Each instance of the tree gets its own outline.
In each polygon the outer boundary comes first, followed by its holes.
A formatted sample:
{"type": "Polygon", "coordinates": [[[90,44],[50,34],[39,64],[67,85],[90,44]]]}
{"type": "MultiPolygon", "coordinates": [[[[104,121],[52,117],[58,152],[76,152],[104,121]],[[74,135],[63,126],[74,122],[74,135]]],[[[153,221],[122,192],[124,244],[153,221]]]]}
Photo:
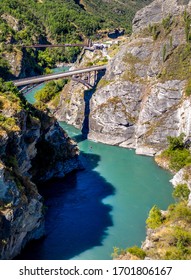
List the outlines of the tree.
{"type": "Polygon", "coordinates": [[[149,213],[149,215],[146,221],[147,226],[150,228],[154,229],[160,226],[161,225],[163,220],[161,212],[159,208],[155,205],[156,206],[153,206],[149,213]]]}
{"type": "Polygon", "coordinates": [[[168,136],[167,139],[167,140],[169,144],[169,150],[183,149],[184,147],[184,142],[183,142],[185,135],[186,134],[182,133],[177,137],[168,136]]]}
{"type": "Polygon", "coordinates": [[[187,185],[188,184],[178,184],[173,192],[173,197],[176,198],[180,200],[187,201],[189,197],[190,191],[187,185]]]}

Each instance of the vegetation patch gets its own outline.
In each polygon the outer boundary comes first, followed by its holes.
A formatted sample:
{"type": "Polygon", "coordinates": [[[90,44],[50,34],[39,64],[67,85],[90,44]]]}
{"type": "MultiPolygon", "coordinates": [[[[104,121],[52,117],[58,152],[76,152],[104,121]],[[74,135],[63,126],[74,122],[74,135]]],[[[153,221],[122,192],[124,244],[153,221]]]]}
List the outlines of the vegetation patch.
{"type": "Polygon", "coordinates": [[[159,208],[155,205],[156,206],[153,206],[149,213],[149,215],[146,221],[147,226],[150,228],[154,229],[158,227],[162,224],[163,219],[162,214],[159,208]]]}
{"type": "Polygon", "coordinates": [[[38,91],[35,95],[36,100],[41,102],[46,103],[52,100],[53,99],[60,93],[64,86],[67,82],[67,80],[59,80],[57,81],[51,81],[46,84],[44,88],[38,91]]]}
{"type": "Polygon", "coordinates": [[[166,59],[167,51],[165,45],[163,47],[163,62],[165,62],[161,71],[158,78],[163,82],[167,81],[168,80],[182,80],[189,79],[191,74],[191,66],[190,62],[191,58],[191,48],[190,44],[183,44],[178,46],[175,50],[173,50],[171,54],[168,58],[168,60],[166,59]]]}
{"type": "Polygon", "coordinates": [[[129,248],[128,247],[127,252],[129,252],[131,254],[136,256],[140,259],[144,259],[146,256],[146,255],[145,251],[137,246],[134,246],[129,248]]]}
{"type": "Polygon", "coordinates": [[[191,77],[187,82],[185,90],[186,96],[190,96],[191,94],[191,77]]]}
{"type": "Polygon", "coordinates": [[[188,188],[187,184],[178,184],[173,192],[173,197],[181,201],[188,201],[189,196],[190,192],[189,188],[188,188]]]}
{"type": "Polygon", "coordinates": [[[99,82],[97,86],[98,88],[102,88],[108,85],[112,82],[111,80],[107,80],[103,78],[99,81],[99,82]]]}
{"type": "Polygon", "coordinates": [[[120,259],[137,260],[142,260],[144,259],[146,255],[145,251],[137,246],[135,246],[125,249],[121,249],[117,247],[114,247],[113,250],[112,257],[115,259],[120,259]]]}
{"type": "Polygon", "coordinates": [[[128,52],[124,55],[123,60],[124,63],[133,65],[137,63],[140,63],[141,61],[138,57],[131,54],[131,53],[128,52]]]}
{"type": "Polygon", "coordinates": [[[12,117],[6,117],[1,114],[0,115],[0,129],[5,131],[8,132],[15,132],[20,130],[19,126],[16,123],[16,119],[12,117]]]}
{"type": "Polygon", "coordinates": [[[169,168],[170,169],[173,171],[177,172],[182,168],[191,164],[191,156],[190,151],[186,148],[185,147],[183,139],[184,139],[184,134],[179,135],[181,136],[175,137],[170,137],[172,136],[167,137],[167,138],[169,145],[168,149],[162,152],[159,158],[164,160],[168,162],[169,168]]]}
{"type": "Polygon", "coordinates": [[[0,124],[1,128],[2,128],[7,131],[18,131],[20,130],[16,123],[16,122],[15,118],[10,117],[6,117],[1,114],[0,115],[0,124]]]}

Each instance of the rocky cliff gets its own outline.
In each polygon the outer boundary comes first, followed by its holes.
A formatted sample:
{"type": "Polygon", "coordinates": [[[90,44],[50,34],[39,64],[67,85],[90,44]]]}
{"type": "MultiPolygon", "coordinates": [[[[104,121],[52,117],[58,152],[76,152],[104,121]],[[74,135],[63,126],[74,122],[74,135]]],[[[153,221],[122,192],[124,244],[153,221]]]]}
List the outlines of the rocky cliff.
{"type": "Polygon", "coordinates": [[[0,194],[0,259],[10,259],[17,255],[25,244],[31,239],[39,238],[44,232],[44,220],[42,199],[34,182],[44,181],[54,177],[62,177],[67,173],[80,167],[78,157],[79,151],[76,143],[71,140],[58,124],[55,118],[48,116],[47,113],[40,111],[27,104],[15,94],[8,90],[0,93],[0,194]]]}
{"type": "MultiPolygon", "coordinates": [[[[89,99],[90,107],[88,119],[88,138],[109,144],[135,149],[137,154],[154,155],[159,153],[167,147],[167,136],[178,137],[182,132],[189,143],[191,136],[191,67],[191,1],[169,0],[155,0],[148,6],[137,13],[133,22],[134,34],[124,42],[115,56],[109,61],[105,75],[98,84],[96,89],[89,99]]],[[[147,257],[151,259],[190,259],[191,240],[190,229],[191,213],[190,208],[191,194],[187,201],[183,201],[170,207],[167,212],[163,212],[159,219],[161,223],[157,229],[148,229],[146,240],[143,245],[147,257]],[[188,241],[181,243],[185,235],[188,241]]],[[[82,105],[86,95],[81,92],[80,102],[77,101],[75,84],[70,84],[70,97],[66,88],[61,98],[60,108],[65,107],[66,112],[62,119],[82,128],[84,123],[83,117],[77,118],[78,114],[83,114],[82,105]],[[68,103],[75,107],[75,115],[71,114],[66,104],[69,95],[68,103]]],[[[173,185],[186,184],[191,191],[190,166],[186,166],[175,175],[172,181],[173,185]]],[[[130,255],[121,258],[128,259],[130,255]]]]}
{"type": "MultiPolygon", "coordinates": [[[[135,148],[137,153],[142,154],[152,155],[163,149],[166,144],[166,138],[168,135],[177,136],[183,131],[188,139],[190,135],[191,130],[190,121],[190,97],[185,96],[185,87],[190,75],[190,48],[186,41],[184,22],[182,14],[176,17],[171,14],[167,15],[162,13],[157,10],[157,14],[163,21],[157,24],[150,22],[146,10],[155,11],[155,5],[161,5],[168,1],[154,1],[150,6],[137,14],[135,23],[137,24],[140,15],[141,21],[145,21],[140,32],[132,36],[127,43],[123,45],[120,51],[116,56],[109,64],[104,78],[106,85],[96,91],[91,100],[90,121],[90,129],[89,138],[107,143],[131,148],[135,148]]],[[[181,6],[181,10],[187,8],[181,6]]]]}
{"type": "Polygon", "coordinates": [[[191,4],[190,0],[170,0],[172,1],[166,0],[155,0],[149,5],[142,9],[137,12],[133,20],[133,32],[138,32],[144,28],[148,26],[149,23],[153,23],[151,24],[157,23],[161,21],[166,17],[170,15],[175,15],[173,16],[179,15],[185,11],[185,9],[191,10],[191,4]]]}
{"type": "MultiPolygon", "coordinates": [[[[167,143],[166,138],[168,135],[177,136],[183,131],[188,139],[191,133],[190,114],[190,97],[185,94],[186,87],[190,76],[190,46],[186,32],[186,21],[190,11],[190,1],[165,1],[157,0],[136,14],[134,21],[134,30],[136,31],[121,47],[118,53],[109,62],[105,75],[100,82],[90,101],[89,130],[88,138],[98,141],[114,145],[118,145],[129,148],[134,148],[138,154],[154,155],[165,147],[167,143]],[[168,5],[168,9],[164,8],[168,5]]],[[[82,89],[79,93],[74,84],[70,84],[61,97],[60,111],[64,110],[64,115],[59,114],[60,118],[79,127],[83,126],[84,103],[83,102],[84,97],[82,89]]]]}

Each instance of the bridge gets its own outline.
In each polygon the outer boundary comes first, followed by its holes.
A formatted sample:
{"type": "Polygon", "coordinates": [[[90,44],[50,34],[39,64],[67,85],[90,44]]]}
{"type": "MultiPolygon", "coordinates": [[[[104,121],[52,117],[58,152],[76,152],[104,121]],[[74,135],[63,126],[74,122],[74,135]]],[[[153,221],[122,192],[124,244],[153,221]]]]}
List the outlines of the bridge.
{"type": "Polygon", "coordinates": [[[46,82],[52,80],[61,79],[69,77],[73,77],[73,81],[74,80],[83,84],[89,88],[91,88],[94,86],[97,80],[97,72],[99,71],[106,70],[107,65],[103,65],[101,66],[94,66],[86,68],[72,70],[60,73],[51,74],[38,76],[28,78],[13,80],[14,85],[18,87],[23,86],[25,86],[25,88],[21,90],[23,90],[30,85],[37,84],[44,82],[46,82]],[[91,76],[90,73],[93,72],[94,72],[94,82],[93,86],[90,84],[90,80],[91,76]],[[80,75],[84,74],[87,73],[88,75],[88,79],[86,80],[82,80],[80,77],[80,75]]]}
{"type": "Polygon", "coordinates": [[[59,44],[42,44],[26,45],[16,45],[17,47],[26,48],[55,48],[59,47],[63,48],[68,47],[76,47],[91,48],[92,46],[92,40],[90,39],[86,42],[88,43],[75,43],[59,44]]]}

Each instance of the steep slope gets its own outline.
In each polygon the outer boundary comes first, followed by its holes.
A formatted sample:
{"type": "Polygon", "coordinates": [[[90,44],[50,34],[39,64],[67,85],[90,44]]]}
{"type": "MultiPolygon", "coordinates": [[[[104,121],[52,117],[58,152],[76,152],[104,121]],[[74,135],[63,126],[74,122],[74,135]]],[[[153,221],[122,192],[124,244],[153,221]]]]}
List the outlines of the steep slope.
{"type": "MultiPolygon", "coordinates": [[[[175,0],[172,6],[181,12],[187,9],[187,12],[176,16],[163,14],[165,15],[162,22],[154,24],[147,21],[147,27],[143,28],[140,32],[133,35],[121,48],[118,54],[109,63],[104,79],[103,86],[96,91],[91,100],[90,113],[90,129],[89,138],[98,141],[130,148],[135,148],[137,153],[152,155],[163,149],[167,144],[166,138],[168,135],[177,136],[182,132],[189,138],[191,133],[190,116],[190,104],[191,100],[189,94],[185,94],[190,78],[190,27],[187,28],[190,22],[190,5],[179,5],[175,0]]],[[[138,15],[141,15],[141,21],[148,19],[147,13],[143,19],[144,12],[139,12],[136,16],[138,23],[138,15]]],[[[156,1],[155,4],[166,4],[170,1],[156,1]]],[[[155,6],[153,3],[148,7],[154,7],[155,12],[155,6]]],[[[160,19],[164,16],[161,13],[160,19]]],[[[159,17],[157,9],[157,19],[159,17]]]]}
{"type": "MultiPolygon", "coordinates": [[[[126,1],[124,5],[117,2],[105,3],[102,1],[88,1],[88,9],[83,9],[83,5],[78,5],[81,1],[67,0],[48,0],[44,1],[26,0],[2,0],[0,8],[0,51],[1,55],[0,62],[0,66],[7,61],[12,74],[17,77],[20,76],[22,77],[31,75],[40,74],[44,71],[47,71],[59,62],[74,62],[79,52],[80,48],[67,48],[49,49],[43,50],[23,49],[17,45],[30,45],[36,43],[61,43],[78,42],[86,40],[90,37],[96,38],[97,31],[104,29],[105,34],[108,30],[108,26],[112,31],[116,28],[125,28],[128,33],[131,29],[131,20],[138,8],[142,6],[141,1],[126,1]]],[[[9,78],[12,76],[0,74],[4,78],[9,78]]],[[[143,1],[143,6],[150,1],[143,1]]]]}
{"type": "Polygon", "coordinates": [[[139,0],[134,1],[128,0],[121,0],[123,1],[116,0],[112,1],[108,0],[98,0],[100,1],[92,0],[83,0],[79,1],[75,1],[75,2],[80,4],[83,8],[84,9],[91,14],[99,14],[102,19],[104,28],[112,29],[113,28],[125,28],[127,32],[131,32],[131,23],[136,11],[140,9],[151,2],[150,0],[143,1],[139,0]]]}
{"type": "MultiPolygon", "coordinates": [[[[190,97],[188,92],[190,80],[190,62],[191,56],[190,47],[190,17],[190,5],[180,5],[179,1],[169,2],[169,10],[164,9],[168,4],[169,1],[161,1],[157,0],[136,14],[134,28],[136,31],[119,49],[116,55],[109,61],[106,72],[89,101],[90,105],[89,126],[89,131],[88,138],[105,143],[136,149],[136,152],[142,154],[153,155],[166,147],[167,143],[167,136],[178,136],[181,132],[185,133],[187,139],[189,139],[191,131],[190,116],[190,97]],[[154,23],[150,22],[150,18],[145,11],[151,11],[154,23]],[[142,30],[138,24],[139,21],[144,22],[142,30]],[[171,4],[173,13],[169,14],[171,4]],[[177,15],[174,16],[175,9],[177,15]]],[[[61,102],[59,106],[58,113],[59,118],[79,127],[83,127],[84,100],[88,93],[83,94],[83,87],[78,85],[76,88],[70,83],[61,96],[61,102]],[[69,95],[68,90],[71,86],[69,95]]],[[[88,57],[90,63],[102,60],[100,56],[96,59],[98,50],[94,54],[87,51],[80,65],[88,65],[88,57]]]]}
{"type": "Polygon", "coordinates": [[[2,83],[0,89],[0,229],[0,259],[10,259],[19,253],[21,249],[29,240],[39,238],[44,232],[44,208],[41,197],[34,182],[44,181],[54,177],[62,177],[67,173],[80,167],[80,163],[78,159],[79,150],[77,146],[59,126],[55,119],[47,115],[47,112],[40,111],[25,103],[23,99],[19,97],[17,90],[8,83],[2,83]]]}

